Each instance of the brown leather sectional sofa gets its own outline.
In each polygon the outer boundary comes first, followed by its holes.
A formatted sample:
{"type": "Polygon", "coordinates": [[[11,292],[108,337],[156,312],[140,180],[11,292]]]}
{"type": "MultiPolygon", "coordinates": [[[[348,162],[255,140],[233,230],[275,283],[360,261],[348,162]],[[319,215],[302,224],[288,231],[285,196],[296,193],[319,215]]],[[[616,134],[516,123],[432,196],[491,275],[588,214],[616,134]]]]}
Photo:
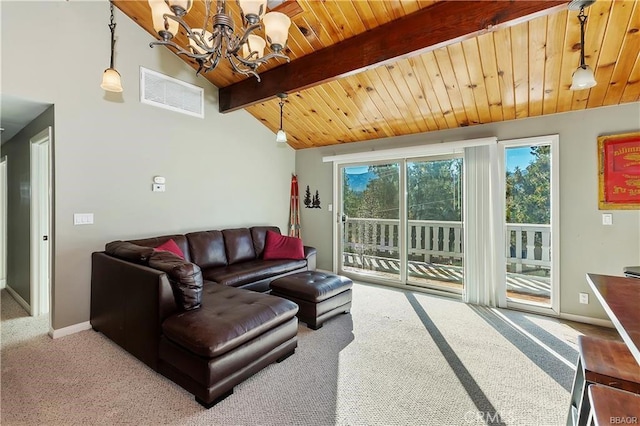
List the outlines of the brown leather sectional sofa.
{"type": "Polygon", "coordinates": [[[298,306],[292,302],[266,293],[272,280],[290,274],[315,269],[316,249],[304,247],[305,259],[262,260],[266,230],[280,232],[277,227],[259,227],[204,231],[107,244],[105,251],[92,254],[91,324],[94,329],[102,333],[152,368],[174,381],[193,394],[198,402],[208,408],[233,392],[233,387],[266,366],[292,355],[297,345],[298,306]],[[172,238],[183,252],[185,260],[171,253],[152,250],[172,238]]]}

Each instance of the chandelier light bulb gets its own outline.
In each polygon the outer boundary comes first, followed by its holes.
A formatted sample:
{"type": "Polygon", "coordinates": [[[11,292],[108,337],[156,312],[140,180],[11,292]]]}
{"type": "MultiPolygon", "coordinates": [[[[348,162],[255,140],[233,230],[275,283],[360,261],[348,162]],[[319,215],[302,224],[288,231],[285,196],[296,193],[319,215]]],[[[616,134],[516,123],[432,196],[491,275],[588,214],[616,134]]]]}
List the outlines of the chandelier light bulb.
{"type": "Polygon", "coordinates": [[[291,19],[285,14],[278,12],[269,12],[264,16],[263,20],[265,27],[265,32],[270,43],[271,49],[277,52],[281,51],[286,44],[289,28],[291,24],[291,19]]]}
{"type": "Polygon", "coordinates": [[[172,11],[164,0],[148,0],[149,5],[151,8],[153,28],[161,36],[163,40],[169,40],[177,34],[179,25],[177,21],[170,19],[165,19],[163,15],[173,15],[172,11]]]}
{"type": "Polygon", "coordinates": [[[261,58],[264,54],[264,50],[266,46],[266,41],[261,37],[253,34],[248,36],[247,42],[243,46],[243,57],[248,58],[252,52],[257,52],[257,56],[254,58],[261,58]]]}
{"type": "Polygon", "coordinates": [[[252,24],[258,22],[264,15],[266,11],[267,5],[267,0],[238,0],[239,5],[246,19],[252,24]]]}

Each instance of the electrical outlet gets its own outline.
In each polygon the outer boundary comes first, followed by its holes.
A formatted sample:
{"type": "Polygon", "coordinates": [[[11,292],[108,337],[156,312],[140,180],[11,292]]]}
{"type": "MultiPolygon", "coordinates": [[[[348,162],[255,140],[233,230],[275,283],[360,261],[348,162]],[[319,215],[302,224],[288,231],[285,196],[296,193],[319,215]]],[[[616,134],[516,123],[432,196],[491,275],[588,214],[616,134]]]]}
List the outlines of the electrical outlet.
{"type": "Polygon", "coordinates": [[[587,293],[579,293],[579,303],[582,304],[588,304],[589,302],[589,294],[587,293]]]}
{"type": "Polygon", "coordinates": [[[602,213],[602,224],[605,225],[612,225],[612,214],[608,213],[604,213],[603,215],[602,213]]]}

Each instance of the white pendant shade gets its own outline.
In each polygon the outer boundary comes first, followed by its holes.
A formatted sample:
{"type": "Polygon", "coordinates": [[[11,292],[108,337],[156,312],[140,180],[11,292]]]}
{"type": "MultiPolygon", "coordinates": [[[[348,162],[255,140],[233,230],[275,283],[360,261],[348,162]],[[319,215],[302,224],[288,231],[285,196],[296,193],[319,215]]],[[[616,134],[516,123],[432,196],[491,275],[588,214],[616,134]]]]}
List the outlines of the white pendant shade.
{"type": "Polygon", "coordinates": [[[286,143],[287,141],[287,136],[284,130],[280,129],[277,133],[276,136],[276,142],[281,143],[286,143]]]}
{"type": "Polygon", "coordinates": [[[594,76],[593,70],[587,65],[584,66],[584,68],[579,66],[573,74],[572,79],[572,84],[569,90],[581,90],[590,88],[595,86],[597,83],[594,76]]]}
{"type": "Polygon", "coordinates": [[[271,47],[273,50],[283,49],[287,42],[289,28],[291,24],[291,19],[285,14],[278,12],[269,12],[264,16],[263,20],[265,27],[265,33],[270,41],[271,47]]]}
{"type": "Polygon", "coordinates": [[[254,15],[260,18],[265,14],[267,6],[267,0],[239,0],[238,2],[245,16],[250,15],[254,15]]]}
{"type": "MultiPolygon", "coordinates": [[[[200,48],[197,44],[193,39],[189,38],[189,42],[190,46],[194,49],[195,52],[202,54],[207,53],[204,49],[200,48]]],[[[205,44],[205,45],[209,46],[212,33],[208,31],[204,31],[205,36],[204,34],[203,40],[205,44]]],[[[203,29],[199,28],[194,28],[191,32],[198,34],[202,34],[203,29]]]]}
{"type": "Polygon", "coordinates": [[[123,90],[121,83],[121,77],[117,70],[109,68],[104,71],[101,86],[101,88],[107,91],[116,92],[122,92],[123,90]]]}
{"type": "Polygon", "coordinates": [[[262,57],[264,54],[264,50],[266,46],[266,41],[261,37],[253,34],[248,36],[247,41],[243,46],[243,55],[246,59],[252,52],[257,52],[257,56],[253,59],[262,57]]]}
{"type": "Polygon", "coordinates": [[[170,32],[174,37],[178,30],[178,23],[171,19],[165,19],[168,24],[168,29],[165,29],[165,21],[164,14],[174,15],[164,0],[148,0],[152,13],[152,18],[154,30],[158,33],[162,31],[166,31],[170,32]]]}

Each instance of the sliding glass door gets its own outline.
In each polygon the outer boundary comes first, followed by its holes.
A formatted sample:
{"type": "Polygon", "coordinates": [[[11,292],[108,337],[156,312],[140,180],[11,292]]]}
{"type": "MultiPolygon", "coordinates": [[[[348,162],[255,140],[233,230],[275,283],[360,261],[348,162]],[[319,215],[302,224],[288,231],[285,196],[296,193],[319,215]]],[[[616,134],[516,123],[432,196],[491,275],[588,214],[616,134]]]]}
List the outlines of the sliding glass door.
{"type": "Polygon", "coordinates": [[[395,284],[428,287],[460,293],[463,285],[462,158],[450,156],[400,160],[391,162],[340,166],[339,171],[340,184],[339,241],[339,268],[342,273],[361,275],[395,284]]]}
{"type": "Polygon", "coordinates": [[[400,185],[400,162],[341,167],[341,184],[340,237],[341,270],[348,273],[363,274],[387,280],[400,281],[401,273],[400,185]]]}
{"type": "Polygon", "coordinates": [[[407,203],[407,284],[458,292],[462,291],[463,281],[463,236],[462,215],[463,159],[454,157],[437,157],[428,159],[410,160],[406,161],[407,203]]]}

